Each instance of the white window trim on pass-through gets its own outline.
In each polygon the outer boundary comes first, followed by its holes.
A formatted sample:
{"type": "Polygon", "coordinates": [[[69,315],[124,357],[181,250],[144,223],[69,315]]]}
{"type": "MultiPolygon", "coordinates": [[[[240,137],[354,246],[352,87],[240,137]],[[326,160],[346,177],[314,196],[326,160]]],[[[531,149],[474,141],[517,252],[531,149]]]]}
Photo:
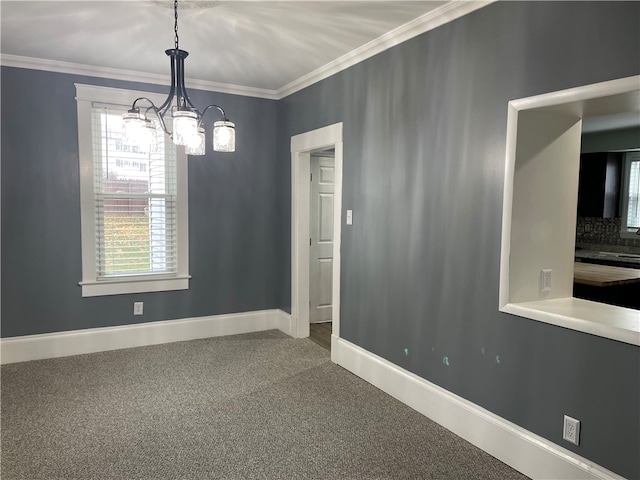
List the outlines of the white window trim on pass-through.
{"type": "Polygon", "coordinates": [[[80,182],[82,252],[82,279],[80,283],[83,297],[189,289],[188,212],[188,188],[187,157],[182,147],[176,150],[177,200],[177,244],[178,248],[176,273],[171,275],[163,274],[126,275],[99,280],[96,265],[96,229],[94,191],[92,135],[92,104],[96,102],[129,107],[136,98],[143,96],[160,105],[164,100],[162,95],[146,92],[79,84],[75,83],[78,119],[78,131],[80,182]]]}

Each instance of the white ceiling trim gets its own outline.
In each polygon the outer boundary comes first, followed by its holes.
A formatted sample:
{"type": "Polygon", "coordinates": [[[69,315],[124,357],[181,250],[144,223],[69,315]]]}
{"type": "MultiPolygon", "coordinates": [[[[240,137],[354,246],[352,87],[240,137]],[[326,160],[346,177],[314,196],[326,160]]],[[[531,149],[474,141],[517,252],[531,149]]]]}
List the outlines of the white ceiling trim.
{"type": "Polygon", "coordinates": [[[448,3],[429,12],[387,33],[309,73],[276,90],[278,99],[283,98],[367,59],[390,48],[426,32],[436,28],[490,4],[498,0],[471,1],[467,0],[453,0],[448,3]]]}
{"type": "MultiPolygon", "coordinates": [[[[498,0],[453,0],[448,3],[429,12],[395,29],[303,76],[276,90],[263,89],[194,79],[186,80],[187,87],[201,90],[278,100],[290,95],[390,48],[419,35],[443,25],[492,3],[498,0]]],[[[170,76],[106,67],[102,67],[45,59],[5,54],[0,55],[0,65],[6,66],[55,72],[161,85],[170,85],[170,76]]]]}
{"type": "MultiPolygon", "coordinates": [[[[111,79],[170,86],[170,76],[106,67],[101,67],[53,60],[3,54],[0,57],[0,65],[5,66],[30,69],[111,79]]],[[[186,80],[186,86],[193,89],[271,99],[277,99],[276,91],[272,90],[227,84],[196,79],[186,80]]]]}

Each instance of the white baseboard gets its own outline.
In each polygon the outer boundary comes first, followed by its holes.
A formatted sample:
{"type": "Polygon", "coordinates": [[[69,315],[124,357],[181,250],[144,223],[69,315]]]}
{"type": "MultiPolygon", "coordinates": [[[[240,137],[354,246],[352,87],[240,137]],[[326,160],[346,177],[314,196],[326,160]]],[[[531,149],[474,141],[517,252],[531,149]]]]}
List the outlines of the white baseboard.
{"type": "Polygon", "coordinates": [[[278,329],[290,335],[291,329],[290,315],[279,309],[261,311],[152,322],[132,325],[87,329],[54,333],[5,338],[0,341],[0,360],[1,364],[90,353],[173,342],[278,329]]]}
{"type": "Polygon", "coordinates": [[[404,403],[513,468],[534,479],[581,479],[590,480],[621,479],[624,478],[570,451],[516,425],[402,368],[343,339],[332,336],[332,360],[336,363],[404,403]]]}

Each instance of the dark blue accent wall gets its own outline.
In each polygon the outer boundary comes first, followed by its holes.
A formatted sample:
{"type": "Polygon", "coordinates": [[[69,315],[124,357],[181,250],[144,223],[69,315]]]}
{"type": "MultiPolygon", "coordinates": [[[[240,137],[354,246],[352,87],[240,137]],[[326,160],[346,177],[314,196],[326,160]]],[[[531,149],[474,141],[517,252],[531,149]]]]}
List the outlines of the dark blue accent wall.
{"type": "Polygon", "coordinates": [[[353,209],[353,226],[342,227],[340,336],[515,423],[628,478],[640,478],[640,351],[638,347],[498,312],[499,271],[507,109],[508,100],[640,74],[640,2],[498,2],[406,42],[279,101],[279,129],[281,262],[280,307],[290,311],[290,136],[337,122],[344,122],[343,210],[353,209]],[[582,420],[581,444],[578,448],[562,440],[563,414],[582,420]]]}
{"type": "Polygon", "coordinates": [[[220,104],[237,124],[237,151],[231,154],[213,153],[210,148],[206,156],[188,158],[189,199],[190,289],[183,291],[81,298],[81,244],[77,120],[74,82],[160,92],[169,91],[165,87],[6,67],[2,67],[2,126],[2,336],[6,337],[181,318],[277,308],[277,273],[278,235],[276,141],[276,101],[190,90],[195,105],[220,104]],[[133,316],[133,301],[144,301],[144,316],[133,316]]]}

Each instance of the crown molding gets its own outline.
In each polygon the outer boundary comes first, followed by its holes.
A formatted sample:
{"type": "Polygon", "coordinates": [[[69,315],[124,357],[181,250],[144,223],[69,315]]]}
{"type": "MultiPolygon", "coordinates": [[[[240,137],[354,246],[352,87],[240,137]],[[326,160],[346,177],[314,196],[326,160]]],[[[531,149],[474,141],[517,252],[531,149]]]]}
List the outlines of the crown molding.
{"type": "Polygon", "coordinates": [[[319,68],[293,81],[277,90],[277,98],[280,99],[292,94],[388,49],[426,32],[443,25],[493,3],[498,0],[484,0],[480,1],[466,0],[453,0],[379,37],[319,68]]]}
{"type": "MultiPolygon", "coordinates": [[[[486,6],[498,0],[453,0],[379,37],[325,65],[275,90],[235,85],[195,79],[186,81],[187,87],[200,90],[278,100],[290,95],[390,48],[486,6]]],[[[88,65],[45,59],[5,54],[0,54],[0,65],[5,66],[120,80],[170,86],[170,76],[136,71],[88,65]]]]}
{"type": "MultiPolygon", "coordinates": [[[[80,64],[61,61],[5,54],[0,55],[0,64],[4,66],[86,76],[169,86],[170,82],[170,76],[136,71],[80,64]]],[[[187,88],[237,95],[270,99],[277,99],[277,93],[273,90],[234,85],[195,79],[185,81],[187,88]]]]}

